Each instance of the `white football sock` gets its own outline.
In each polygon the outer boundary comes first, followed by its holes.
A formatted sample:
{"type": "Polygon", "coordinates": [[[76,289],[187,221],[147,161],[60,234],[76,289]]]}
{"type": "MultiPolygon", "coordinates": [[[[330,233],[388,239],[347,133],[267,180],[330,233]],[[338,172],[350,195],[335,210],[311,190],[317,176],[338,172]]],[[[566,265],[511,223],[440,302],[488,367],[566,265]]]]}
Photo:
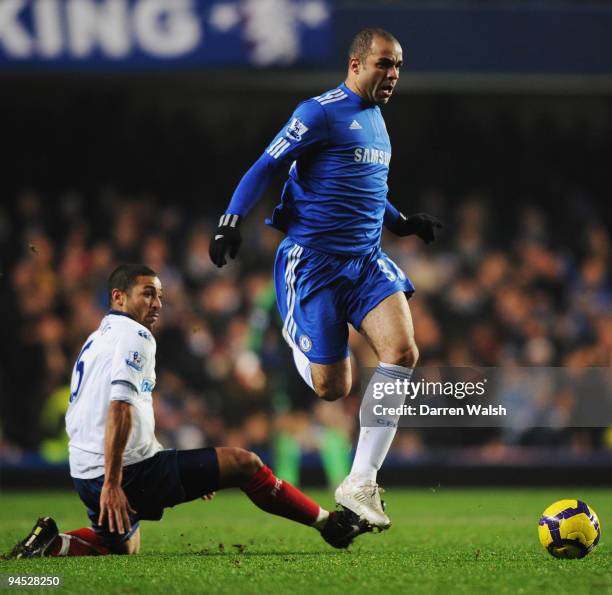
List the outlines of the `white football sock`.
{"type": "Polygon", "coordinates": [[[299,348],[295,343],[292,347],[293,356],[296,367],[299,373],[304,380],[310,388],[314,390],[312,375],[311,365],[309,360],[299,348]]]}
{"type": "MultiPolygon", "coordinates": [[[[350,474],[352,476],[358,476],[362,479],[375,481],[377,473],[385,459],[397,430],[397,425],[399,420],[399,416],[385,416],[384,423],[389,425],[377,427],[362,426],[360,432],[354,460],[350,474]]],[[[397,379],[410,381],[414,369],[380,362],[378,367],[375,371],[365,392],[360,410],[368,407],[370,412],[377,401],[372,396],[372,387],[374,382],[388,382],[397,379]]],[[[406,399],[399,396],[394,398],[394,406],[401,407],[406,399]]],[[[360,411],[360,424],[369,416],[371,424],[372,415],[362,416],[360,411]]]]}

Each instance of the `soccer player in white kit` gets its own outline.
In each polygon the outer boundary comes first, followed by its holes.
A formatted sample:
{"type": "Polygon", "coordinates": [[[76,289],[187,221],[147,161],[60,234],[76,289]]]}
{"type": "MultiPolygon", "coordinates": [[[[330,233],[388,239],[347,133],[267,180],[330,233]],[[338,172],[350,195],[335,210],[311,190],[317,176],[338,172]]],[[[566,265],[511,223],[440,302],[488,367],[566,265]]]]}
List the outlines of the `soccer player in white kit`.
{"type": "Polygon", "coordinates": [[[156,342],[152,332],[162,309],[162,284],[154,271],[143,265],[121,265],[110,275],[108,287],[111,309],[103,319],[98,329],[87,338],[74,365],[69,406],[66,415],[66,428],[70,439],[69,450],[70,471],[77,493],[87,508],[91,526],[60,534],[52,517],[40,517],[29,535],[14,547],[11,556],[18,558],[44,556],[134,554],[140,550],[140,520],[160,520],[165,508],[200,498],[208,499],[216,490],[238,486],[260,509],[315,528],[332,547],[347,548],[356,536],[371,529],[348,511],[329,513],[289,483],[277,478],[256,454],[239,448],[228,447],[206,448],[182,451],[163,449],[156,438],[152,394],[155,384],[155,364],[156,342]]]}

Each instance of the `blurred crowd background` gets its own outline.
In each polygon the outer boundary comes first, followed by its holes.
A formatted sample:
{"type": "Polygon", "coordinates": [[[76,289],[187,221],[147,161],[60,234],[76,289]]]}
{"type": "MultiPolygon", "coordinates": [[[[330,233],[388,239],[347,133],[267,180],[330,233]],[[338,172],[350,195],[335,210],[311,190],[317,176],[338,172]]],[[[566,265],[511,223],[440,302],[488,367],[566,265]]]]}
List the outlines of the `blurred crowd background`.
{"type": "MultiPolygon", "coordinates": [[[[158,331],[156,409],[159,440],[167,447],[190,448],[223,443],[256,449],[294,476],[301,456],[321,451],[330,480],[344,472],[356,432],[360,398],[360,369],[377,364],[371,351],[357,333],[350,334],[355,370],[354,393],[342,403],[319,403],[294,371],[290,352],[282,340],[271,277],[275,248],[283,236],[263,223],[277,199],[283,179],[279,178],[244,223],[244,244],[238,259],[220,271],[208,258],[208,241],[237,181],[289,115],[301,96],[296,94],[198,92],[183,83],[181,102],[163,89],[145,96],[129,86],[108,90],[90,82],[70,87],[60,96],[11,94],[0,99],[16,116],[5,127],[16,159],[3,184],[5,200],[0,208],[0,313],[5,340],[0,343],[1,454],[12,462],[34,455],[53,462],[65,459],[63,423],[73,363],[86,336],[96,328],[107,310],[106,278],[120,262],[143,262],[158,272],[164,286],[164,308],[158,331]]],[[[390,200],[405,212],[430,211],[445,223],[439,241],[427,247],[419,239],[384,235],[383,247],[413,281],[418,291],[410,301],[422,366],[610,366],[612,339],[610,267],[609,190],[605,161],[612,152],[612,108],[599,97],[512,97],[473,94],[397,96],[384,111],[394,150],[390,173],[390,200]]],[[[612,443],[608,430],[559,429],[503,434],[496,430],[400,430],[391,460],[415,461],[452,446],[455,459],[500,461],[529,457],[531,447],[605,453],[612,443]]]]}

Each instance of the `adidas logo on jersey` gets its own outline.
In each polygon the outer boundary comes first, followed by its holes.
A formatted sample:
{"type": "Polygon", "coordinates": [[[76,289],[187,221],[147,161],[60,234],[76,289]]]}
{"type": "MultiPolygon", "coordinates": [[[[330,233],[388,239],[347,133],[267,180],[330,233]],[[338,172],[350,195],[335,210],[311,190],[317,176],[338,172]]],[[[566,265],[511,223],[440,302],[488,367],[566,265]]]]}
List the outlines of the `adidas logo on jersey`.
{"type": "Polygon", "coordinates": [[[362,126],[355,120],[353,120],[349,127],[350,130],[355,130],[362,129],[362,126]]]}

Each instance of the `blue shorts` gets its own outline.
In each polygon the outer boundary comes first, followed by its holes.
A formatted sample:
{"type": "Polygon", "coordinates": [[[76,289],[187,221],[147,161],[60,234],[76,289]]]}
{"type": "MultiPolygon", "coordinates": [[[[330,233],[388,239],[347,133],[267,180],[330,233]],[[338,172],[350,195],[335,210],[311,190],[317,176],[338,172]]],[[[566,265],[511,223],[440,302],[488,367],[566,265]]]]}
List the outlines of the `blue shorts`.
{"type": "Polygon", "coordinates": [[[129,532],[122,534],[108,532],[107,525],[102,526],[98,525],[100,495],[104,481],[104,475],[91,479],[72,478],[77,492],[85,505],[94,531],[103,537],[105,544],[111,548],[128,540],[138,528],[140,520],[161,520],[165,508],[193,500],[218,489],[219,485],[219,468],[215,448],[198,449],[179,451],[173,449],[163,450],[152,457],[141,462],[123,468],[123,476],[122,487],[131,506],[136,512],[129,514],[132,527],[129,532]]]}
{"type": "Polygon", "coordinates": [[[379,247],[367,255],[355,256],[330,255],[298,244],[287,236],[279,246],[276,257],[274,274],[278,307],[283,321],[283,337],[293,348],[296,344],[311,362],[325,364],[342,360],[348,356],[348,322],[358,331],[365,316],[385,298],[397,292],[405,292],[409,297],[415,289],[412,283],[392,260],[379,247]]]}

